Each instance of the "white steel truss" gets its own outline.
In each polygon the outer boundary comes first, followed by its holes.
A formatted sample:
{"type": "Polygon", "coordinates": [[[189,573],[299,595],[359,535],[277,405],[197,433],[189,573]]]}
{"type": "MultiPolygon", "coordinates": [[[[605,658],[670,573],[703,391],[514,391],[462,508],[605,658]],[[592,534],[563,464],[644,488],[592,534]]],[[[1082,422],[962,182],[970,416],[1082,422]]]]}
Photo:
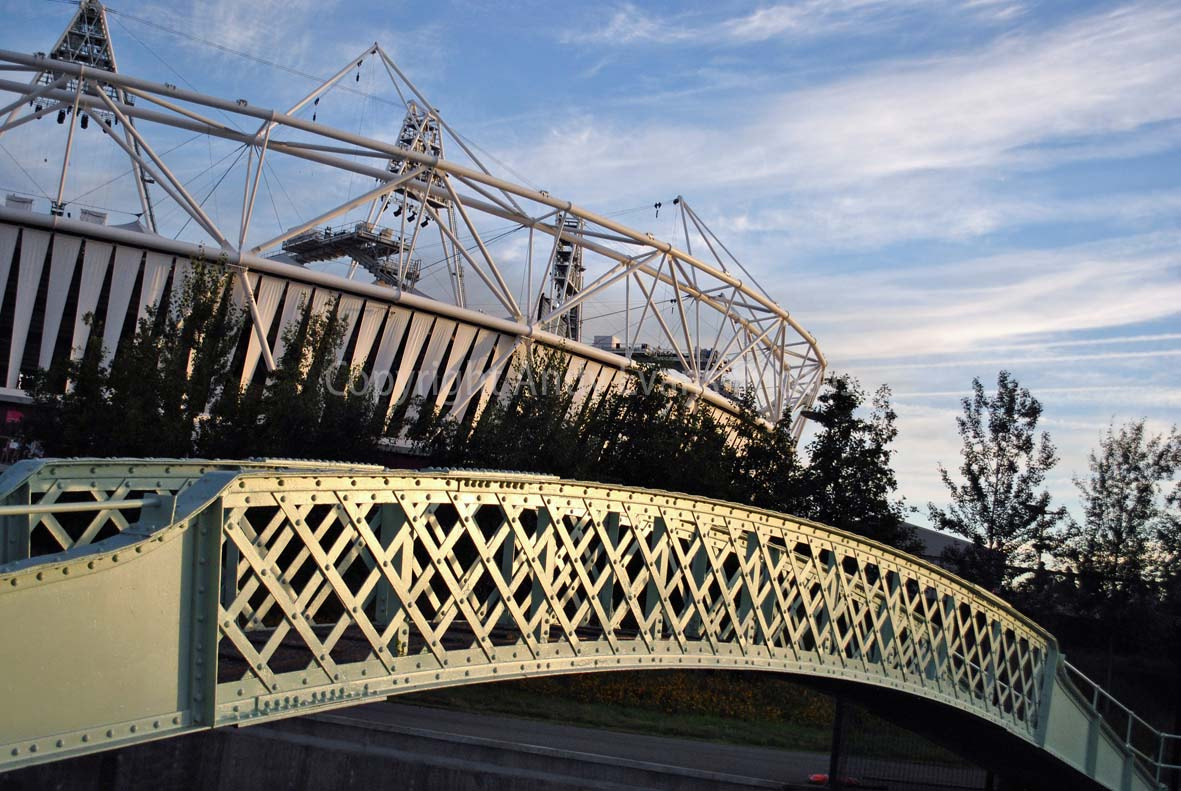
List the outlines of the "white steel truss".
{"type": "MultiPolygon", "coordinates": [[[[527,327],[526,336],[556,335],[573,344],[592,333],[623,339],[608,349],[637,362],[651,361],[674,370],[673,377],[693,392],[711,391],[731,399],[744,384],[764,419],[794,418],[797,437],[804,421],[799,418],[821,386],[826,362],[814,338],[767,294],[681,197],[675,201],[684,233],[684,249],[547,193],[494,175],[376,42],[283,113],[241,99],[233,101],[96,67],[95,63],[0,51],[0,68],[34,73],[30,83],[0,78],[0,90],[14,96],[0,135],[62,108],[107,119],[99,127],[132,161],[150,224],[154,222],[145,180],[180,208],[239,272],[243,291],[268,371],[275,365],[248,278],[257,258],[275,255],[301,237],[319,234],[328,244],[339,230],[365,235],[384,254],[387,276],[378,278],[396,291],[413,291],[464,309],[477,296],[508,320],[527,327]],[[168,165],[163,147],[152,143],[148,128],[180,130],[242,146],[245,172],[236,229],[213,216],[168,165]],[[275,157],[295,159],[310,167],[371,178],[373,185],[334,205],[308,210],[309,219],[260,239],[255,220],[260,181],[275,157]],[[392,142],[361,136],[302,117],[366,59],[372,59],[390,80],[406,110],[399,139],[392,142]],[[417,292],[415,262],[429,235],[437,239],[447,274],[447,293],[417,292]],[[527,241],[527,269],[520,279],[494,251],[491,222],[507,223],[527,241]],[[624,307],[611,318],[587,316],[595,303],[624,307]],[[470,164],[444,159],[444,137],[448,150],[460,152],[470,164]],[[18,114],[31,101],[42,110],[18,114]],[[533,247],[548,235],[551,245],[533,247]],[[702,253],[691,253],[696,239],[702,253]]],[[[62,209],[69,158],[67,146],[56,209],[62,209]]],[[[86,0],[83,9],[105,21],[105,12],[95,0],[86,0]]]]}

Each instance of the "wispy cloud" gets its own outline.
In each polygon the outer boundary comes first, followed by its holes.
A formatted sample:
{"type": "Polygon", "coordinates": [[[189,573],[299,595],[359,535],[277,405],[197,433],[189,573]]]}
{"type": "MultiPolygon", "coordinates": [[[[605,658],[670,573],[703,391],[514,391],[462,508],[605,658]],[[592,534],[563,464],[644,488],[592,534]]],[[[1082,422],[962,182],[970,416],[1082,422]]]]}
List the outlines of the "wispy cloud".
{"type": "MultiPolygon", "coordinates": [[[[1084,17],[1053,31],[1009,35],[967,54],[874,64],[872,71],[785,93],[735,91],[714,101],[699,123],[651,119],[566,116],[540,138],[504,155],[532,172],[549,174],[550,186],[578,195],[620,195],[629,184],[642,185],[646,195],[672,193],[685,184],[684,162],[698,162],[690,181],[697,190],[741,190],[750,198],[795,195],[788,211],[803,211],[821,231],[845,217],[861,217],[865,243],[871,245],[887,225],[907,228],[923,222],[921,209],[935,212],[933,223],[963,237],[990,232],[1022,216],[1047,216],[1056,208],[1014,198],[996,201],[1005,192],[997,177],[1082,159],[1127,155],[1144,150],[1143,134],[1158,151],[1177,144],[1178,136],[1173,126],[1181,116],[1181,48],[1181,6],[1136,4],[1084,17]]],[[[652,30],[642,20],[636,30],[652,30]]],[[[1108,204],[1109,212],[1128,211],[1108,204]]]]}
{"type": "Polygon", "coordinates": [[[1181,356],[1181,348],[1165,350],[1064,355],[1045,355],[1017,358],[1010,357],[996,358],[981,358],[977,357],[938,361],[920,360],[857,366],[860,371],[894,371],[902,369],[965,368],[976,370],[1010,366],[1018,363],[1024,365],[1063,365],[1077,363],[1089,363],[1118,360],[1171,358],[1181,356]]]}
{"type": "Polygon", "coordinates": [[[977,23],[1007,23],[1021,16],[1025,10],[1024,4],[1013,0],[977,0],[961,3],[940,3],[929,0],[803,0],[799,2],[772,3],[748,12],[719,18],[711,15],[682,13],[660,16],[630,3],[614,6],[590,29],[561,33],[563,42],[621,47],[639,44],[705,44],[717,46],[733,46],[786,38],[805,39],[832,33],[855,33],[863,36],[882,29],[903,24],[907,18],[917,13],[957,17],[977,23]]]}

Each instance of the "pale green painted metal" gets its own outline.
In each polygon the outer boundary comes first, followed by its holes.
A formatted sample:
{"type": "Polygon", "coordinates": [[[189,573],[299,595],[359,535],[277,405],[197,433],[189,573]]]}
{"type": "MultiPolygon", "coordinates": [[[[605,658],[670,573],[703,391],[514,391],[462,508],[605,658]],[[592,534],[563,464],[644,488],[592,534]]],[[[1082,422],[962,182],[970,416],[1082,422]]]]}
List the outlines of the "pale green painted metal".
{"type": "Polygon", "coordinates": [[[29,506],[24,514],[2,516],[7,565],[0,566],[0,746],[0,770],[212,727],[245,724],[379,699],[399,692],[534,675],[650,667],[742,668],[805,674],[896,689],[961,709],[1025,740],[1112,789],[1155,788],[1167,735],[1152,742],[1113,730],[1060,657],[1052,637],[999,599],[930,564],[870,541],[793,517],[684,495],[499,472],[412,472],[319,463],[76,460],[31,462],[0,477],[4,504],[29,506]],[[74,523],[42,506],[81,499],[90,510],[74,523]],[[34,557],[37,547],[56,542],[65,551],[34,557]],[[131,523],[123,504],[143,500],[131,523]]]}

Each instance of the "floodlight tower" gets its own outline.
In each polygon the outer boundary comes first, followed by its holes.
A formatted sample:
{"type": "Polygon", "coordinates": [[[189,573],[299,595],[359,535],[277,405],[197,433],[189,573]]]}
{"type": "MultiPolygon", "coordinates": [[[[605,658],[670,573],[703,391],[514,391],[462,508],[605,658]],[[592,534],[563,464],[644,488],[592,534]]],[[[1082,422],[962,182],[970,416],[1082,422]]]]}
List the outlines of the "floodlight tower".
{"type": "MultiPolygon", "coordinates": [[[[429,225],[432,214],[447,223],[451,236],[457,237],[455,220],[450,200],[431,196],[430,190],[444,175],[428,172],[415,177],[385,198],[374,201],[370,209],[368,222],[377,223],[388,209],[393,208],[391,216],[399,219],[399,238],[402,244],[398,254],[398,272],[412,274],[416,281],[421,268],[421,260],[412,257],[419,231],[429,225]]],[[[444,151],[441,125],[434,112],[420,106],[411,98],[406,102],[407,108],[396,142],[399,148],[443,159],[444,151]]],[[[440,236],[456,305],[465,306],[465,294],[462,267],[458,253],[440,229],[440,236]]],[[[390,159],[386,169],[398,177],[411,168],[408,159],[390,159]]]]}
{"type": "MultiPolygon", "coordinates": [[[[111,127],[119,121],[107,110],[91,108],[82,113],[77,112],[81,92],[78,79],[43,69],[31,80],[28,106],[33,109],[33,115],[39,117],[57,110],[57,123],[63,123],[69,118],[71,125],[68,135],[56,199],[51,199],[51,213],[61,216],[64,212],[63,196],[74,132],[74,122],[86,129],[91,116],[111,127]],[[40,97],[53,89],[74,90],[76,98],[72,105],[64,102],[55,106],[40,97]]],[[[80,0],[78,10],[49,53],[51,59],[74,63],[102,71],[117,73],[118,69],[110,37],[106,10],[98,0],[80,0]]],[[[135,135],[125,128],[124,137],[134,155],[130,157],[136,187],[142,210],[141,214],[149,231],[156,232],[156,223],[148,185],[154,182],[143,170],[137,158],[143,155],[135,135]]],[[[134,98],[121,88],[110,86],[103,89],[111,99],[125,105],[134,105],[134,98]]],[[[18,106],[11,111],[2,126],[6,126],[18,116],[22,108],[18,106]]]]}
{"type": "MultiPolygon", "coordinates": [[[[542,294],[538,307],[538,317],[542,318],[577,296],[582,289],[585,269],[583,262],[583,247],[574,241],[573,236],[581,236],[585,223],[583,218],[567,215],[563,222],[563,229],[555,248],[554,257],[546,292],[542,294]]],[[[555,318],[545,328],[555,334],[576,341],[581,340],[581,305],[576,305],[555,318]]]]}

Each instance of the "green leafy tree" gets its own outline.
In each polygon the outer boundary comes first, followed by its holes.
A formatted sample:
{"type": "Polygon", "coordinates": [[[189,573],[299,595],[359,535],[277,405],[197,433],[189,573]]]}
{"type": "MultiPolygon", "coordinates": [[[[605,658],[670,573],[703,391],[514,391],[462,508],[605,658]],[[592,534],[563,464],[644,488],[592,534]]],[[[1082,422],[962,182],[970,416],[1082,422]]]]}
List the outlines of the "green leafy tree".
{"type": "Polygon", "coordinates": [[[373,395],[358,386],[358,373],[339,363],[345,325],[334,309],[329,314],[313,315],[306,304],[299,321],[284,329],[287,345],[278,370],[264,381],[242,390],[232,373],[235,354],[241,354],[246,315],[233,298],[234,277],[223,265],[195,260],[165,309],[154,309],[138,323],[135,334],[121,345],[111,364],[105,363],[101,325],[93,323],[86,348],[78,359],[67,359],[33,375],[29,389],[36,407],[26,425],[26,436],[52,455],[203,456],[234,458],[268,455],[357,460],[373,458],[384,425],[373,395]]]}
{"type": "MultiPolygon", "coordinates": [[[[38,444],[46,454],[66,457],[92,455],[109,441],[112,424],[109,400],[109,370],[103,363],[102,332],[92,331],[79,359],[59,362],[49,370],[38,370],[30,374],[26,387],[35,407],[23,423],[22,430],[27,441],[38,444]]],[[[88,315],[84,319],[91,325],[93,317],[88,315]]]]}
{"type": "Polygon", "coordinates": [[[956,420],[962,441],[960,473],[962,480],[957,482],[942,464],[938,468],[952,500],[946,509],[928,504],[932,525],[967,538],[972,544],[965,550],[951,555],[961,574],[993,591],[1008,590],[1022,566],[1036,568],[1052,545],[1054,527],[1064,516],[1062,509],[1051,509],[1051,494],[1042,487],[1046,474],[1059,460],[1048,433],[1036,431],[1043,406],[1005,370],[998,373],[996,394],[989,396],[978,378],[973,380],[973,394],[961,400],[963,415],[956,420]]]}
{"type": "Polygon", "coordinates": [[[26,431],[30,439],[39,442],[47,453],[55,455],[191,456],[195,428],[213,396],[225,386],[229,359],[240,335],[244,313],[231,299],[232,281],[223,266],[195,260],[167,310],[154,309],[137,324],[135,334],[122,345],[110,364],[102,344],[103,326],[87,316],[91,334],[80,358],[60,361],[49,371],[36,373],[30,392],[37,407],[26,431]]]}
{"type": "Polygon", "coordinates": [[[1082,521],[1069,520],[1065,537],[1054,553],[1074,574],[1073,611],[1090,617],[1108,645],[1108,687],[1114,670],[1116,645],[1127,635],[1157,631],[1148,627],[1161,615],[1157,611],[1159,583],[1167,581],[1169,567],[1160,567],[1162,540],[1169,536],[1167,485],[1177,468],[1176,435],[1149,435],[1143,419],[1119,427],[1109,426],[1098,445],[1089,455],[1089,476],[1075,479],[1082,507],[1082,521]]]}
{"type": "Polygon", "coordinates": [[[1098,447],[1089,454],[1089,476],[1074,479],[1081,496],[1082,521],[1069,520],[1065,538],[1055,555],[1075,570],[1078,580],[1081,606],[1085,609],[1098,605],[1112,605],[1119,611],[1133,604],[1144,605],[1154,596],[1159,574],[1155,567],[1159,549],[1158,540],[1169,535],[1167,486],[1177,468],[1176,436],[1148,434],[1143,419],[1119,427],[1109,426],[1098,447]]]}
{"type": "Polygon", "coordinates": [[[364,388],[359,373],[338,362],[346,324],[338,314],[338,305],[326,313],[314,314],[306,303],[298,320],[283,328],[284,350],[275,370],[262,385],[224,387],[201,427],[197,442],[199,452],[205,456],[235,458],[262,456],[363,461],[374,459],[383,427],[375,395],[364,388]]]}
{"type": "Polygon", "coordinates": [[[864,414],[867,395],[854,378],[848,375],[830,376],[815,408],[807,414],[820,426],[807,448],[808,458],[799,488],[797,514],[910,551],[921,548],[913,529],[905,522],[906,506],[896,495],[897,481],[891,463],[894,452],[891,445],[897,435],[896,414],[889,403],[890,389],[883,384],[872,397],[870,413],[864,414]]]}

